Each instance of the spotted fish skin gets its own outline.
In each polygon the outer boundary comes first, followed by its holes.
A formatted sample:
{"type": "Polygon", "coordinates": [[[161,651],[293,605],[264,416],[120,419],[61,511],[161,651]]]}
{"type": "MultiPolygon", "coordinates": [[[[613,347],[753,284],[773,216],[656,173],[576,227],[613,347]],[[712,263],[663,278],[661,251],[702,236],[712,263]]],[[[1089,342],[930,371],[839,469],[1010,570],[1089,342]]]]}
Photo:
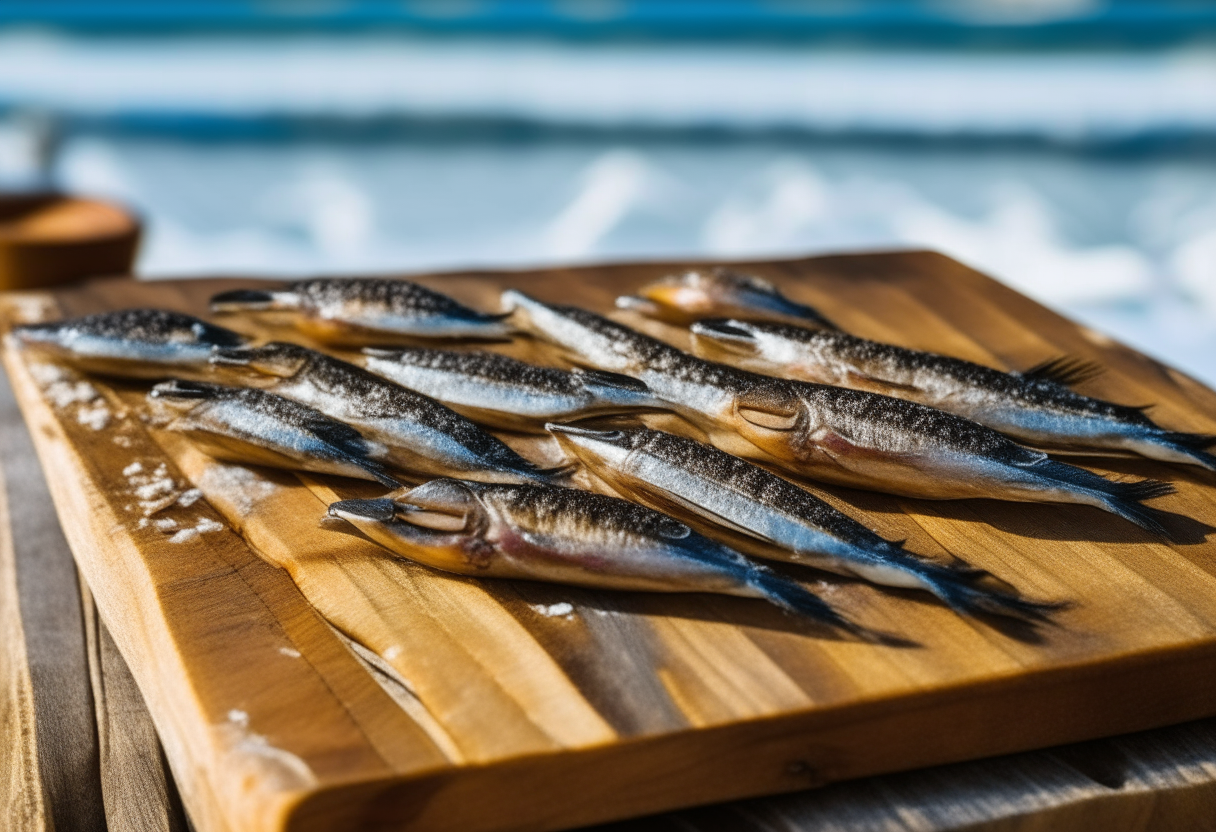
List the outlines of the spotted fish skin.
{"type": "Polygon", "coordinates": [[[467,417],[512,430],[542,432],[545,421],[566,420],[621,413],[666,409],[666,405],[652,395],[644,384],[628,376],[600,371],[579,369],[568,371],[526,363],[503,355],[481,351],[465,352],[420,348],[398,350],[364,349],[364,366],[372,372],[441,401],[467,417]]]}
{"type": "Polygon", "coordinates": [[[623,296],[616,301],[619,308],[635,311],[672,323],[686,325],[701,318],[731,316],[743,318],[772,318],[797,320],[806,325],[833,328],[833,324],[815,308],[789,300],[776,286],[760,277],[725,268],[716,268],[709,270],[691,270],[681,274],[669,276],[641,288],[636,296],[623,296]]]}
{"type": "Polygon", "coordinates": [[[331,418],[315,409],[259,389],[234,387],[202,382],[173,380],[156,385],[149,394],[150,401],[181,413],[165,425],[166,430],[184,434],[215,458],[236,462],[338,475],[375,481],[390,488],[400,487],[400,483],[386,472],[381,462],[385,449],[349,426],[331,418]]]}
{"type": "Polygon", "coordinates": [[[504,482],[540,482],[552,477],[552,472],[542,470],[463,416],[431,398],[334,357],[300,346],[277,341],[263,346],[218,351],[213,359],[216,364],[276,378],[270,389],[278,395],[297,401],[354,426],[388,448],[388,460],[404,470],[431,476],[457,475],[470,479],[504,482]]]}
{"type": "Polygon", "coordinates": [[[384,499],[343,501],[331,505],[328,514],[348,521],[367,536],[404,557],[446,571],[472,576],[536,580],[597,588],[657,592],[707,592],[762,599],[826,624],[856,633],[863,632],[808,591],[729,548],[701,536],[674,519],[628,501],[591,492],[547,486],[483,484],[444,479],[397,492],[384,499]]]}
{"type": "Polygon", "coordinates": [[[1170,485],[1150,480],[1134,483],[1112,482],[1085,470],[1049,459],[1045,454],[1020,445],[988,427],[918,403],[867,392],[764,376],[701,359],[594,313],[572,307],[545,304],[511,290],[504,294],[504,306],[515,311],[515,324],[537,337],[560,348],[571,360],[633,375],[705,432],[717,448],[750,459],[767,462],[820,481],[913,497],[932,499],[992,498],[1019,501],[1078,503],[1108,510],[1154,533],[1166,534],[1158,519],[1140,501],[1173,493],[1170,485]]]}
{"type": "Polygon", "coordinates": [[[13,327],[13,337],[22,348],[74,366],[87,372],[126,378],[155,379],[183,375],[207,375],[210,371],[209,359],[215,348],[240,346],[246,339],[237,333],[182,313],[153,309],[130,309],[90,315],[73,319],[13,327]]]}
{"type": "Polygon", "coordinates": [[[1028,444],[1050,449],[1083,449],[1128,451],[1159,460],[1196,465],[1216,471],[1216,457],[1202,449],[1216,443],[1216,437],[1169,431],[1157,425],[1141,410],[1078,394],[1046,372],[1005,372],[963,360],[863,339],[835,330],[819,330],[775,322],[752,322],[735,319],[711,319],[692,325],[694,353],[701,357],[721,361],[749,371],[870,391],[918,402],[974,420],[1028,444]]]}
{"type": "Polygon", "coordinates": [[[730,531],[736,546],[751,555],[813,567],[891,587],[914,588],[930,592],[963,614],[989,613],[1029,619],[1039,618],[1052,608],[979,587],[976,580],[986,573],[968,567],[940,565],[911,554],[898,542],[889,541],[802,488],[755,465],[695,440],[651,429],[591,430],[578,425],[548,425],[566,451],[617,492],[684,520],[730,531]]]}
{"type": "Polygon", "coordinates": [[[508,338],[512,332],[502,321],[503,316],[478,312],[441,293],[408,281],[365,278],[326,278],[293,282],[280,290],[244,289],[221,293],[210,299],[213,312],[238,313],[288,312],[297,327],[310,336],[324,343],[350,346],[406,344],[422,339],[466,338],[495,340],[508,338]]]}

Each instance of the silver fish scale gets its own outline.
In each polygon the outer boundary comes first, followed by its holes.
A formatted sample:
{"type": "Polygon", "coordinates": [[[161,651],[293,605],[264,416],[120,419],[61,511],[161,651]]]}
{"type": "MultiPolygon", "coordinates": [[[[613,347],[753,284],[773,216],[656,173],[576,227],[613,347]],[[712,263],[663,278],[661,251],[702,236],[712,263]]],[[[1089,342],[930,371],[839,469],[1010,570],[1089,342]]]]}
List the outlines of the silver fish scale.
{"type": "Polygon", "coordinates": [[[872,363],[881,364],[887,371],[883,378],[893,378],[905,373],[925,372],[946,377],[970,388],[982,390],[995,396],[1008,397],[1038,408],[1055,410],[1061,413],[1111,418],[1151,428],[1154,424],[1140,410],[1081,395],[1054,381],[1005,372],[961,359],[901,347],[852,336],[838,331],[817,331],[797,326],[765,322],[747,325],[861,364],[872,363]]]}
{"type": "Polygon", "coordinates": [[[892,544],[814,495],[771,473],[744,460],[700,442],[660,431],[646,430],[622,431],[629,447],[652,455],[686,471],[695,478],[701,478],[725,485],[749,499],[778,511],[804,519],[841,540],[867,548],[886,548],[892,544]]]}
{"type": "Polygon", "coordinates": [[[29,325],[21,328],[28,331],[61,332],[67,334],[74,332],[99,337],[131,342],[166,343],[197,343],[234,347],[244,343],[244,337],[230,330],[211,324],[189,315],[164,310],[144,309],[132,309],[94,314],[70,320],[29,325]]]}
{"type": "Polygon", "coordinates": [[[321,390],[340,397],[365,418],[405,418],[421,423],[447,435],[482,459],[517,470],[533,470],[535,466],[512,450],[503,442],[480,428],[471,421],[433,399],[381,378],[356,366],[324,354],[313,352],[306,365],[298,371],[297,376],[305,376],[321,390]]]}
{"type": "Polygon", "coordinates": [[[1027,465],[1043,459],[1045,455],[1017,444],[995,431],[972,421],[915,402],[859,391],[825,385],[777,381],[781,385],[789,385],[813,413],[818,410],[829,415],[828,424],[843,435],[870,447],[895,453],[907,451],[907,440],[917,443],[927,442],[934,449],[947,449],[978,454],[993,460],[1016,465],[1027,465]]]}
{"type": "Polygon", "coordinates": [[[505,356],[484,351],[466,352],[418,348],[372,353],[378,356],[411,366],[456,374],[485,382],[517,388],[528,388],[535,392],[556,394],[578,392],[581,386],[573,374],[563,370],[530,364],[505,356]]]}
{"type": "Polygon", "coordinates": [[[293,282],[287,287],[287,291],[298,295],[311,307],[320,310],[354,301],[383,308],[393,313],[405,316],[446,316],[478,319],[486,316],[459,303],[450,297],[407,281],[380,279],[338,279],[331,278],[293,282]]]}
{"type": "Polygon", "coordinates": [[[634,361],[638,371],[644,370],[703,385],[715,386],[727,392],[736,393],[752,389],[758,381],[771,381],[764,377],[698,358],[677,348],[592,312],[575,307],[554,305],[554,310],[601,336],[611,339],[613,351],[634,361]]]}
{"type": "Polygon", "coordinates": [[[328,443],[353,456],[362,457],[368,453],[368,444],[357,430],[324,414],[313,408],[271,393],[255,388],[240,388],[206,384],[209,393],[208,400],[223,400],[236,402],[268,419],[316,436],[328,443]]]}
{"type": "Polygon", "coordinates": [[[529,485],[493,485],[470,483],[480,499],[506,517],[523,519],[531,530],[569,535],[577,537],[638,538],[661,541],[666,545],[677,544],[695,535],[687,526],[667,516],[626,500],[583,490],[529,485]]]}

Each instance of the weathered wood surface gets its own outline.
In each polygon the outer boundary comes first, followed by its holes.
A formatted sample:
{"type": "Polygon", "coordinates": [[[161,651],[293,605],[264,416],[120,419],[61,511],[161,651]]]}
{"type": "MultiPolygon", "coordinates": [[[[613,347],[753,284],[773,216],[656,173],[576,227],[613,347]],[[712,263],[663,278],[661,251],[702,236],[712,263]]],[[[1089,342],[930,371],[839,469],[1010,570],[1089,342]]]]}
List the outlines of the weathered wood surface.
{"type": "MultiPolygon", "coordinates": [[[[95,402],[50,408],[23,364],[7,357],[75,553],[151,707],[199,828],[321,828],[327,824],[428,828],[548,828],[1139,729],[1211,713],[1216,603],[1213,554],[1203,523],[1174,518],[1174,531],[1190,544],[1168,546],[1091,509],[974,502],[936,505],[836,490],[828,495],[890,536],[907,537],[920,552],[959,554],[1043,597],[1069,597],[1079,604],[1037,641],[958,619],[938,607],[842,581],[829,586],[834,602],[868,623],[902,631],[925,646],[915,651],[818,640],[784,617],[732,599],[656,598],[520,584],[483,585],[436,574],[315,526],[326,499],[360,490],[336,480],[238,472],[148,432],[134,415],[135,393],[99,389],[114,417],[99,431],[77,412],[95,402]],[[223,528],[182,539],[139,525],[126,468],[135,460],[147,471],[163,463],[176,489],[199,485],[209,499],[166,514],[181,528],[223,528]],[[571,616],[545,616],[558,600],[574,604],[571,616]]],[[[820,259],[755,267],[856,332],[1020,368],[1065,351],[1100,361],[1110,372],[1088,389],[1114,398],[1158,401],[1158,418],[1180,429],[1212,430],[1210,390],[1084,331],[956,264],[929,254],[820,259]]],[[[648,266],[443,278],[445,289],[486,306],[496,283],[550,297],[607,309],[613,296],[669,269],[648,266]]],[[[106,282],[59,294],[57,305],[66,315],[135,304],[198,311],[218,283],[159,285],[106,282]]],[[[1189,517],[1214,517],[1211,480],[1147,462],[1118,461],[1119,470],[1174,479],[1181,492],[1160,505],[1189,517]]]]}
{"type": "MultiPolygon", "coordinates": [[[[954,832],[1029,832],[1033,830],[1103,828],[1113,832],[1216,829],[1216,720],[1206,720],[1117,738],[901,774],[872,777],[783,796],[750,800],[617,823],[593,832],[833,832],[954,832]]],[[[42,746],[43,755],[69,759],[91,746],[94,735],[121,738],[115,743],[101,739],[100,776],[75,779],[72,789],[46,796],[35,762],[36,702],[47,700],[33,695],[25,646],[27,629],[47,626],[46,617],[31,616],[29,625],[21,621],[20,612],[36,609],[58,594],[74,591],[47,581],[23,581],[24,603],[18,606],[16,564],[29,568],[32,552],[67,565],[71,558],[49,501],[33,450],[4,377],[0,372],[0,506],[9,504],[9,482],[19,483],[16,490],[45,497],[23,502],[25,530],[38,527],[44,533],[13,538],[8,513],[0,512],[0,604],[6,638],[0,660],[4,743],[0,748],[2,827],[13,832],[52,830],[52,817],[60,818],[60,829],[106,828],[118,832],[184,829],[186,822],[175,788],[162,765],[163,753],[126,665],[101,621],[87,614],[78,619],[85,645],[102,645],[88,651],[94,701],[101,674],[108,697],[123,706],[94,712],[106,728],[79,719],[42,746]],[[105,807],[105,827],[73,826],[80,818],[79,805],[105,807]],[[3,471],[18,472],[6,481],[3,471]]],[[[62,770],[63,764],[53,761],[47,769],[62,770]]],[[[39,684],[55,683],[43,675],[39,684]]]]}
{"type": "Polygon", "coordinates": [[[185,817],[148,714],[130,672],[95,613],[87,586],[78,581],[76,568],[56,517],[37,458],[4,375],[0,372],[0,620],[0,737],[0,828],[14,832],[101,832],[106,829],[136,832],[177,832],[186,828],[185,817]]]}

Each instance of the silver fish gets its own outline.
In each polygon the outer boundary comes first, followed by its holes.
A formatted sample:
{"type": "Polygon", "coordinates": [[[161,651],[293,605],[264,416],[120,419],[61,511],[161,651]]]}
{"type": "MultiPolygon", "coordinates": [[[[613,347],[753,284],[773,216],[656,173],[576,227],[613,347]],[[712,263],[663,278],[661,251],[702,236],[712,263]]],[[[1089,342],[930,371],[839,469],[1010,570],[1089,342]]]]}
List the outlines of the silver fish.
{"type": "Polygon", "coordinates": [[[1081,395],[1068,388],[1101,370],[1067,358],[1047,362],[1024,373],[1002,371],[963,360],[867,340],[833,330],[817,330],[781,323],[717,319],[697,322],[692,326],[694,354],[751,371],[880,393],[929,405],[973,420],[1025,442],[1048,449],[1090,449],[1134,452],[1151,459],[1197,465],[1216,472],[1216,456],[1202,450],[1216,444],[1216,436],[1170,431],[1155,424],[1141,408],[1124,406],[1081,395]]]}
{"type": "Polygon", "coordinates": [[[503,428],[525,431],[542,431],[545,421],[562,421],[618,413],[666,409],[666,405],[654,397],[642,382],[621,374],[582,369],[568,371],[535,365],[494,353],[449,351],[421,348],[386,350],[365,348],[364,366],[370,371],[438,400],[469,418],[503,428]]]}
{"type": "Polygon", "coordinates": [[[412,343],[419,339],[449,338],[502,339],[509,337],[512,331],[503,322],[504,316],[477,312],[440,293],[407,281],[369,278],[337,279],[298,280],[279,290],[241,289],[218,294],[211,299],[211,310],[216,313],[271,312],[289,312],[297,328],[319,341],[330,344],[355,346],[412,343]]]}
{"type": "Polygon", "coordinates": [[[706,271],[694,270],[664,278],[641,288],[636,296],[621,296],[617,301],[618,308],[641,312],[664,321],[684,325],[704,317],[724,317],[793,319],[808,325],[834,328],[833,324],[816,309],[790,300],[771,283],[759,277],[720,267],[706,271]]]}
{"type": "Polygon", "coordinates": [[[596,588],[657,592],[707,592],[761,599],[829,625],[858,634],[864,632],[810,592],[727,547],[703,537],[672,518],[625,500],[585,491],[544,486],[494,485],[441,479],[379,499],[342,501],[330,505],[329,515],[348,521],[366,536],[406,558],[445,571],[470,576],[535,580],[596,588]]]}
{"type": "Polygon", "coordinates": [[[174,380],[156,385],[149,394],[150,403],[177,414],[164,429],[184,434],[210,455],[220,459],[242,463],[339,475],[374,481],[391,488],[400,487],[401,483],[387,473],[381,460],[385,452],[384,447],[365,438],[356,430],[312,408],[262,390],[227,386],[203,382],[174,380]]]}
{"type": "Polygon", "coordinates": [[[1108,510],[1154,533],[1166,534],[1157,517],[1139,502],[1174,492],[1171,485],[1151,480],[1134,483],[1114,482],[1080,468],[1056,461],[975,422],[917,403],[861,391],[759,375],[701,359],[596,314],[575,307],[547,305],[513,290],[503,295],[505,307],[515,310],[514,322],[534,336],[559,347],[573,361],[635,376],[682,415],[705,431],[714,445],[735,455],[776,464],[813,479],[899,495],[932,499],[992,498],[1017,501],[1079,503],[1108,510]]]}
{"type": "Polygon", "coordinates": [[[184,314],[156,309],[132,309],[91,315],[73,319],[13,327],[12,335],[22,348],[71,365],[88,372],[117,377],[148,379],[165,378],[182,375],[206,375],[211,371],[209,360],[214,348],[240,346],[246,339],[237,333],[184,314]]]}
{"type": "Polygon", "coordinates": [[[755,556],[804,565],[892,587],[920,589],[932,593],[961,614],[989,613],[1025,618],[1038,618],[1053,607],[1034,603],[978,586],[977,580],[987,573],[966,567],[940,565],[911,554],[900,543],[888,541],[809,492],[753,464],[695,440],[651,429],[595,430],[572,425],[547,426],[564,448],[616,492],[695,524],[699,521],[731,531],[735,547],[755,556]]]}
{"type": "Polygon", "coordinates": [[[388,462],[406,470],[427,475],[456,475],[469,479],[499,482],[541,482],[555,475],[556,471],[540,469],[468,419],[431,398],[331,356],[294,344],[274,342],[263,346],[218,350],[212,359],[215,364],[277,379],[270,388],[274,393],[302,403],[349,424],[388,448],[388,462]]]}

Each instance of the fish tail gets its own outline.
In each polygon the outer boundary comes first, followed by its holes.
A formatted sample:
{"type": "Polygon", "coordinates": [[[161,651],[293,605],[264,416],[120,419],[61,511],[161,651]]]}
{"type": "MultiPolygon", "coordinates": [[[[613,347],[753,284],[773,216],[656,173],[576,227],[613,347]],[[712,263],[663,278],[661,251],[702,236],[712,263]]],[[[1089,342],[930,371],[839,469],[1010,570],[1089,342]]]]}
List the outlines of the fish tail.
{"type": "Polygon", "coordinates": [[[824,601],[801,586],[766,569],[754,569],[749,572],[746,583],[765,599],[788,612],[807,617],[833,628],[853,635],[865,641],[880,643],[896,643],[898,640],[864,627],[846,618],[824,601]]]}
{"type": "Polygon", "coordinates": [[[1167,431],[1153,432],[1149,437],[1153,443],[1164,447],[1191,460],[1196,464],[1210,471],[1216,472],[1216,455],[1208,451],[1216,442],[1216,435],[1167,431]]]}
{"type": "Polygon", "coordinates": [[[943,567],[927,570],[921,576],[929,590],[953,610],[964,615],[974,616],[978,614],[996,615],[1031,622],[1047,621],[1049,614],[1068,607],[1067,602],[1036,602],[1003,592],[994,591],[977,585],[974,578],[987,574],[980,570],[971,569],[958,572],[943,567]]]}
{"type": "Polygon", "coordinates": [[[248,312],[297,309],[301,300],[296,293],[292,292],[249,289],[240,289],[215,294],[210,301],[211,312],[248,312]]]}
{"type": "Polygon", "coordinates": [[[1035,465],[1035,469],[1047,479],[1070,486],[1097,498],[1107,510],[1156,535],[1169,537],[1169,533],[1159,520],[1159,512],[1140,504],[1145,501],[1175,493],[1175,487],[1170,483],[1149,479],[1133,482],[1125,482],[1110,480],[1080,468],[1051,460],[1046,460],[1035,465]]]}

